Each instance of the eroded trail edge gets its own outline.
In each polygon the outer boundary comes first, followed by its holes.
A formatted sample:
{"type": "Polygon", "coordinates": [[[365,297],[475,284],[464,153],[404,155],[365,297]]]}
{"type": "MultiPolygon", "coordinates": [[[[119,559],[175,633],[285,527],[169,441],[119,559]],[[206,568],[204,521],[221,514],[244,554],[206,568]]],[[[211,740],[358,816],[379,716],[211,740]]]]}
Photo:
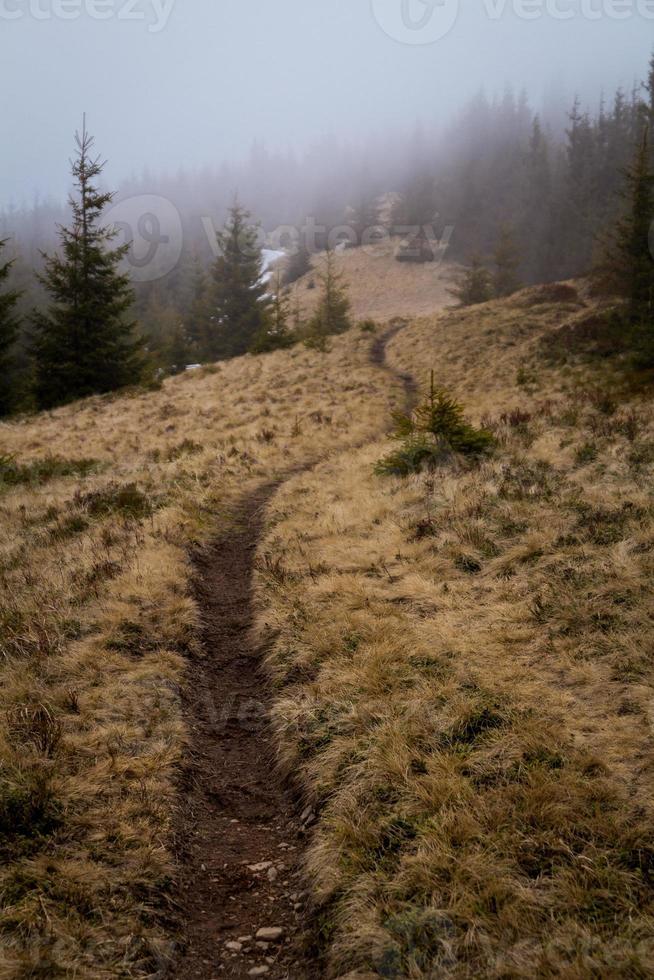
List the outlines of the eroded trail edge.
{"type": "MultiPolygon", "coordinates": [[[[179,896],[184,948],[171,973],[178,980],[264,976],[274,980],[301,980],[316,977],[317,964],[310,962],[311,943],[305,934],[305,902],[300,857],[313,814],[305,812],[276,769],[274,737],[269,722],[272,694],[251,630],[254,613],[254,577],[256,549],[264,527],[266,507],[283,480],[259,488],[236,504],[224,533],[194,558],[194,591],[202,619],[201,652],[190,664],[185,696],[185,712],[190,735],[190,748],[183,776],[178,837],[182,877],[179,896]]],[[[370,361],[402,382],[409,402],[414,394],[413,380],[385,367],[386,345],[406,323],[397,321],[372,343],[370,361]]]]}

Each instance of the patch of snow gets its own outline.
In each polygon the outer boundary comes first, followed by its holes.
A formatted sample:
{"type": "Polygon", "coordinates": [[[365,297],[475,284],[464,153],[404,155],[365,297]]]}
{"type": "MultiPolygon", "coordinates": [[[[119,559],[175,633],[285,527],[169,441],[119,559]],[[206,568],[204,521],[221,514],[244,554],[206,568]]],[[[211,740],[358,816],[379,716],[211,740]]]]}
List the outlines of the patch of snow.
{"type": "Polygon", "coordinates": [[[286,252],[282,251],[270,249],[262,249],[262,281],[268,282],[272,276],[273,269],[272,268],[277,261],[285,256],[286,252]]]}

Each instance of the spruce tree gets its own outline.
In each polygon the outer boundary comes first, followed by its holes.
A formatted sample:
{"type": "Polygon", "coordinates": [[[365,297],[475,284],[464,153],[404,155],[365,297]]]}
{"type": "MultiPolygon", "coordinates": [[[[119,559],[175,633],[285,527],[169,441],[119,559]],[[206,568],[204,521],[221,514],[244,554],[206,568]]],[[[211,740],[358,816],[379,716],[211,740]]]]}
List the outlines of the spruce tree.
{"type": "Polygon", "coordinates": [[[436,221],[438,209],[437,205],[435,180],[432,174],[421,170],[410,179],[401,198],[396,204],[393,210],[392,220],[396,232],[400,229],[418,229],[432,224],[436,221]]]}
{"type": "Polygon", "coordinates": [[[625,203],[624,215],[618,222],[600,273],[616,291],[628,299],[630,316],[633,321],[651,320],[654,310],[654,262],[650,245],[650,233],[654,219],[654,175],[651,170],[648,127],[645,128],[632,165],[624,171],[625,187],[622,196],[625,203]]]}
{"type": "Polygon", "coordinates": [[[254,339],[251,348],[251,353],[266,353],[278,349],[286,349],[293,345],[295,339],[289,330],[290,306],[289,298],[284,292],[283,283],[281,273],[277,270],[274,280],[274,289],[270,309],[270,313],[259,332],[254,339]]]}
{"type": "MultiPolygon", "coordinates": [[[[647,102],[645,108],[647,117],[647,121],[650,135],[654,130],[654,52],[650,59],[647,82],[645,84],[645,88],[648,94],[647,102]]],[[[650,139],[650,159],[654,168],[654,140],[650,139]]]]}
{"type": "Polygon", "coordinates": [[[258,240],[257,229],[250,222],[251,214],[237,202],[232,207],[223,230],[218,233],[217,240],[220,253],[213,270],[213,280],[210,296],[210,309],[211,321],[208,333],[208,353],[211,359],[227,358],[241,355],[249,351],[257,337],[269,322],[271,305],[267,284],[262,277],[262,253],[258,240]]]}
{"type": "Polygon", "coordinates": [[[303,316],[299,293],[297,286],[294,291],[290,314],[292,330],[295,337],[299,337],[303,330],[304,324],[303,316]]]}
{"type": "Polygon", "coordinates": [[[305,243],[302,239],[298,241],[296,248],[289,258],[286,267],[284,275],[284,285],[291,285],[308,273],[312,269],[310,253],[305,243]]]}
{"type": "Polygon", "coordinates": [[[118,232],[100,225],[102,211],[112,202],[114,194],[97,190],[95,182],[102,172],[104,164],[91,156],[94,139],[87,133],[85,120],[81,134],[76,133],[77,154],[71,166],[76,191],[68,201],[73,214],[70,227],[59,227],[61,252],[51,256],[45,255],[45,272],[39,278],[52,298],[52,304],[46,312],[37,312],[34,316],[35,335],[34,350],[36,374],[35,392],[39,408],[49,408],[71,400],[118,389],[139,380],[142,369],[138,343],[134,339],[134,322],[128,317],[134,298],[129,276],[119,272],[118,267],[129,249],[128,245],[112,248],[111,243],[118,232]]]}
{"type": "MultiPolygon", "coordinates": [[[[565,192],[565,208],[566,216],[562,230],[563,239],[560,243],[562,266],[573,271],[575,275],[586,275],[592,261],[592,242],[598,226],[597,145],[597,133],[588,114],[581,111],[580,102],[576,99],[569,117],[571,126],[566,131],[567,138],[566,157],[567,168],[565,192]]],[[[562,273],[562,268],[555,271],[557,276],[562,273]]]]}
{"type": "Polygon", "coordinates": [[[461,277],[454,289],[449,292],[459,300],[462,306],[476,305],[486,302],[493,297],[492,278],[489,272],[478,255],[473,255],[470,260],[470,264],[461,277]]]}
{"type": "Polygon", "coordinates": [[[544,281],[550,277],[553,258],[556,254],[555,239],[553,232],[552,198],[553,178],[551,167],[548,141],[537,115],[533,122],[528,154],[525,163],[525,185],[524,204],[521,208],[518,218],[522,241],[527,243],[523,256],[523,266],[530,281],[544,281]]]}
{"type": "Polygon", "coordinates": [[[191,280],[191,291],[192,297],[185,320],[185,331],[189,339],[192,357],[200,361],[211,359],[211,346],[210,339],[212,323],[210,313],[210,284],[207,274],[199,256],[195,254],[193,260],[193,270],[191,280]]]}
{"type": "Polygon", "coordinates": [[[337,271],[335,254],[332,249],[327,249],[323,270],[318,277],[322,287],[322,292],[317,309],[309,324],[309,336],[320,343],[321,339],[347,331],[352,325],[349,317],[350,303],[344,283],[344,275],[337,271]]]}
{"type": "MultiPolygon", "coordinates": [[[[11,411],[14,401],[12,388],[13,348],[17,339],[19,324],[15,312],[15,307],[20,294],[15,291],[1,291],[7,280],[13,263],[9,261],[3,263],[0,259],[0,416],[4,415],[11,411]]],[[[0,240],[0,255],[7,244],[7,239],[0,240]]]]}
{"type": "Polygon", "coordinates": [[[346,212],[346,221],[356,234],[356,245],[370,244],[374,239],[375,230],[379,228],[380,222],[379,214],[380,210],[377,199],[374,195],[363,193],[357,204],[348,208],[346,212]]]}
{"type": "Polygon", "coordinates": [[[505,224],[501,230],[499,239],[493,257],[495,268],[492,278],[492,284],[494,295],[498,298],[510,296],[518,290],[520,285],[517,272],[520,263],[518,249],[511,228],[505,224]]]}

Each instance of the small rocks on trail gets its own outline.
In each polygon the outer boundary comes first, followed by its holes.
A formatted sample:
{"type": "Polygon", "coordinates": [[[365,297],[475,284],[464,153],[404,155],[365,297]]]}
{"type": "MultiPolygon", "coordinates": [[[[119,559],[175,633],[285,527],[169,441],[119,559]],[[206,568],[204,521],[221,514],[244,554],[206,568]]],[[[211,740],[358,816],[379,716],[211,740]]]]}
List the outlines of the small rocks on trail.
{"type": "Polygon", "coordinates": [[[248,870],[254,873],[262,873],[269,870],[273,866],[271,861],[265,861],[257,864],[247,865],[248,870]]]}
{"type": "Polygon", "coordinates": [[[281,927],[265,927],[259,929],[256,934],[256,939],[266,942],[278,942],[283,937],[284,931],[281,927]]]}

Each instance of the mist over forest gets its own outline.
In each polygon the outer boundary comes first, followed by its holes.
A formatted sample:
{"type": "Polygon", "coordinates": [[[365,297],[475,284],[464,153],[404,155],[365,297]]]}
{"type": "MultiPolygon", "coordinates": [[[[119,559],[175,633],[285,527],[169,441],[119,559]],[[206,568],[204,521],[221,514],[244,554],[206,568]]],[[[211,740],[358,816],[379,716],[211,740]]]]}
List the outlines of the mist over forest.
{"type": "Polygon", "coordinates": [[[418,225],[449,244],[449,258],[466,263],[472,255],[489,256],[504,228],[510,228],[520,258],[519,279],[526,283],[576,275],[588,270],[597,236],[616,215],[619,170],[631,159],[643,111],[652,113],[652,94],[646,90],[652,14],[646,1],[595,0],[466,4],[381,0],[311,4],[288,0],[284,4],[195,1],[187,9],[174,2],[117,1],[99,12],[90,0],[69,0],[65,8],[43,0],[15,0],[0,9],[7,45],[0,67],[5,92],[19,79],[16,98],[7,98],[3,115],[13,138],[5,144],[0,181],[0,227],[23,322],[16,352],[20,372],[28,370],[29,322],[46,300],[39,280],[44,254],[57,249],[58,227],[68,220],[69,161],[84,113],[103,164],[102,186],[115,194],[107,217],[120,229],[121,241],[134,242],[125,266],[134,283],[138,327],[160,367],[201,357],[193,342],[198,293],[216,255],[216,235],[236,197],[261,227],[263,242],[275,251],[301,241],[311,254],[382,224],[393,238],[418,225]]]}

